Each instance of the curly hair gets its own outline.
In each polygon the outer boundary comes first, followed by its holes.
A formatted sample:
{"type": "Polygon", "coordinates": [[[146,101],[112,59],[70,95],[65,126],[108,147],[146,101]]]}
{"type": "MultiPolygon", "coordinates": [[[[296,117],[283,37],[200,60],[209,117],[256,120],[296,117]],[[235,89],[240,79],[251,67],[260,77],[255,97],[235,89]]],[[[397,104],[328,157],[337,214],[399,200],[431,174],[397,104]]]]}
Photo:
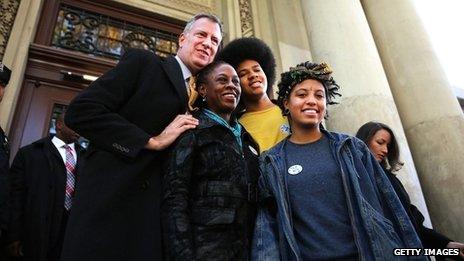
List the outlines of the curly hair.
{"type": "Polygon", "coordinates": [[[220,51],[216,57],[216,60],[220,60],[224,61],[229,64],[236,69],[243,61],[248,60],[253,60],[258,62],[266,76],[268,84],[267,89],[268,96],[272,90],[272,86],[275,81],[276,66],[276,62],[273,54],[269,46],[261,40],[256,38],[250,37],[245,37],[243,38],[235,39],[228,44],[220,51]]]}
{"type": "Polygon", "coordinates": [[[287,100],[293,88],[298,84],[306,80],[311,79],[319,81],[323,85],[326,95],[326,104],[338,104],[334,100],[336,96],[342,96],[339,92],[340,86],[336,83],[331,74],[333,72],[329,65],[325,63],[313,63],[308,61],[303,63],[299,64],[295,67],[291,67],[288,71],[281,74],[281,80],[278,84],[278,93],[277,104],[281,109],[285,117],[285,112],[284,101],[287,100]]]}
{"type": "Polygon", "coordinates": [[[379,130],[386,130],[390,135],[391,140],[387,147],[388,151],[387,156],[381,163],[384,168],[393,172],[401,169],[404,163],[399,160],[399,155],[400,155],[398,142],[391,128],[387,125],[383,123],[378,122],[370,121],[361,126],[357,132],[356,137],[362,140],[368,147],[374,136],[379,130]]]}

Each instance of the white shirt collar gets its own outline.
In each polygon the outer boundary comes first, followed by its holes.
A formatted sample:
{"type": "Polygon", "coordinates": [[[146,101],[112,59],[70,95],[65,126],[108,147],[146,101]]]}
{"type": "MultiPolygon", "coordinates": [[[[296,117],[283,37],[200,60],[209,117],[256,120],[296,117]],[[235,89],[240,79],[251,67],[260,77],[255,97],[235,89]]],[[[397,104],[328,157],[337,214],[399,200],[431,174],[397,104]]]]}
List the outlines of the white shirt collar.
{"type": "Polygon", "coordinates": [[[52,143],[58,148],[63,148],[64,145],[68,145],[69,146],[74,150],[74,143],[67,144],[56,136],[55,135],[52,139],[52,143]]]}
{"type": "Polygon", "coordinates": [[[71,147],[71,153],[76,161],[77,161],[77,155],[75,149],[75,144],[73,143],[67,144],[56,136],[54,136],[51,141],[57,149],[63,160],[63,162],[66,162],[66,152],[64,147],[62,146],[67,145],[70,147],[71,147]]]}
{"type": "Polygon", "coordinates": [[[188,68],[182,61],[178,56],[177,54],[175,57],[175,58],[178,62],[181,68],[184,81],[188,81],[187,80],[191,75],[192,77],[192,74],[188,68]]]}

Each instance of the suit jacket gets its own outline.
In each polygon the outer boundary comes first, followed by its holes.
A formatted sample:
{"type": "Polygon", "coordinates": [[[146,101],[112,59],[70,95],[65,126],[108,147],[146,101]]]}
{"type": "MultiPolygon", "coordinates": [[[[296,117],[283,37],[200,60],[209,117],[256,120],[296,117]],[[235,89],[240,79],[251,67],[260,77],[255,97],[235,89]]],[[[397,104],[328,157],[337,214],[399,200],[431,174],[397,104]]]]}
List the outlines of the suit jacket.
{"type": "Polygon", "coordinates": [[[162,175],[161,170],[164,153],[143,149],[151,136],[159,134],[177,115],[186,111],[187,93],[180,66],[173,56],[163,59],[148,51],[132,49],[127,51],[115,68],[106,73],[75,98],[67,109],[66,124],[80,134],[91,141],[85,157],[86,163],[78,174],[80,178],[68,223],[61,261],[99,260],[162,260],[162,241],[160,221],[160,207],[162,175]]]}
{"type": "MultiPolygon", "coordinates": [[[[64,208],[64,200],[66,181],[66,169],[62,158],[55,146],[51,141],[52,137],[46,137],[20,149],[16,155],[10,169],[11,190],[10,199],[11,210],[10,229],[8,233],[8,237],[10,241],[21,241],[25,257],[21,260],[26,260],[43,261],[47,260],[47,254],[58,242],[59,234],[64,208]]],[[[81,164],[79,159],[82,149],[78,144],[75,144],[76,151],[78,158],[77,164],[81,164]]]]}

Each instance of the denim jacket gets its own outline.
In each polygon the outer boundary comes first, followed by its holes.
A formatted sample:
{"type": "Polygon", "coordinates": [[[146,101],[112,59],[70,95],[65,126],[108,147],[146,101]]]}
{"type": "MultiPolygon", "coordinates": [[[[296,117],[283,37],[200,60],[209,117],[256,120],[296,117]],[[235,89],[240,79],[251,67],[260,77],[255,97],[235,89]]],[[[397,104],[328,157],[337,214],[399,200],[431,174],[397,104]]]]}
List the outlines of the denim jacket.
{"type": "MultiPolygon", "coordinates": [[[[361,260],[381,260],[402,259],[393,255],[394,248],[422,248],[421,243],[408,217],[383,170],[363,142],[354,137],[322,130],[329,139],[332,153],[339,164],[344,191],[355,242],[361,260]]],[[[287,138],[260,157],[260,167],[261,175],[258,182],[260,202],[255,227],[252,249],[252,260],[302,260],[293,230],[292,210],[287,187],[286,162],[286,156],[283,150],[287,138]]],[[[427,260],[423,257],[408,257],[412,260],[427,260]]]]}

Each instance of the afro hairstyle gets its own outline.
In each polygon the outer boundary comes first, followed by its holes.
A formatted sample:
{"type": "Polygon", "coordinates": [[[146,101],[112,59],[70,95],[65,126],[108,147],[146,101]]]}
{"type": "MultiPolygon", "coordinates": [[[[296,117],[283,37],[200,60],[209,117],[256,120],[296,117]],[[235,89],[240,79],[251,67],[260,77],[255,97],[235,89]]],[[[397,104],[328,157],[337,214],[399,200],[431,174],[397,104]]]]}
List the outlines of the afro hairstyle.
{"type": "Polygon", "coordinates": [[[224,61],[229,64],[236,69],[239,65],[241,63],[246,60],[253,60],[258,62],[266,76],[268,84],[267,89],[267,93],[272,92],[272,86],[275,81],[276,66],[276,62],[273,54],[269,46],[261,40],[256,38],[250,37],[245,37],[243,38],[239,38],[232,41],[223,48],[217,55],[216,60],[220,60],[224,61]]]}

